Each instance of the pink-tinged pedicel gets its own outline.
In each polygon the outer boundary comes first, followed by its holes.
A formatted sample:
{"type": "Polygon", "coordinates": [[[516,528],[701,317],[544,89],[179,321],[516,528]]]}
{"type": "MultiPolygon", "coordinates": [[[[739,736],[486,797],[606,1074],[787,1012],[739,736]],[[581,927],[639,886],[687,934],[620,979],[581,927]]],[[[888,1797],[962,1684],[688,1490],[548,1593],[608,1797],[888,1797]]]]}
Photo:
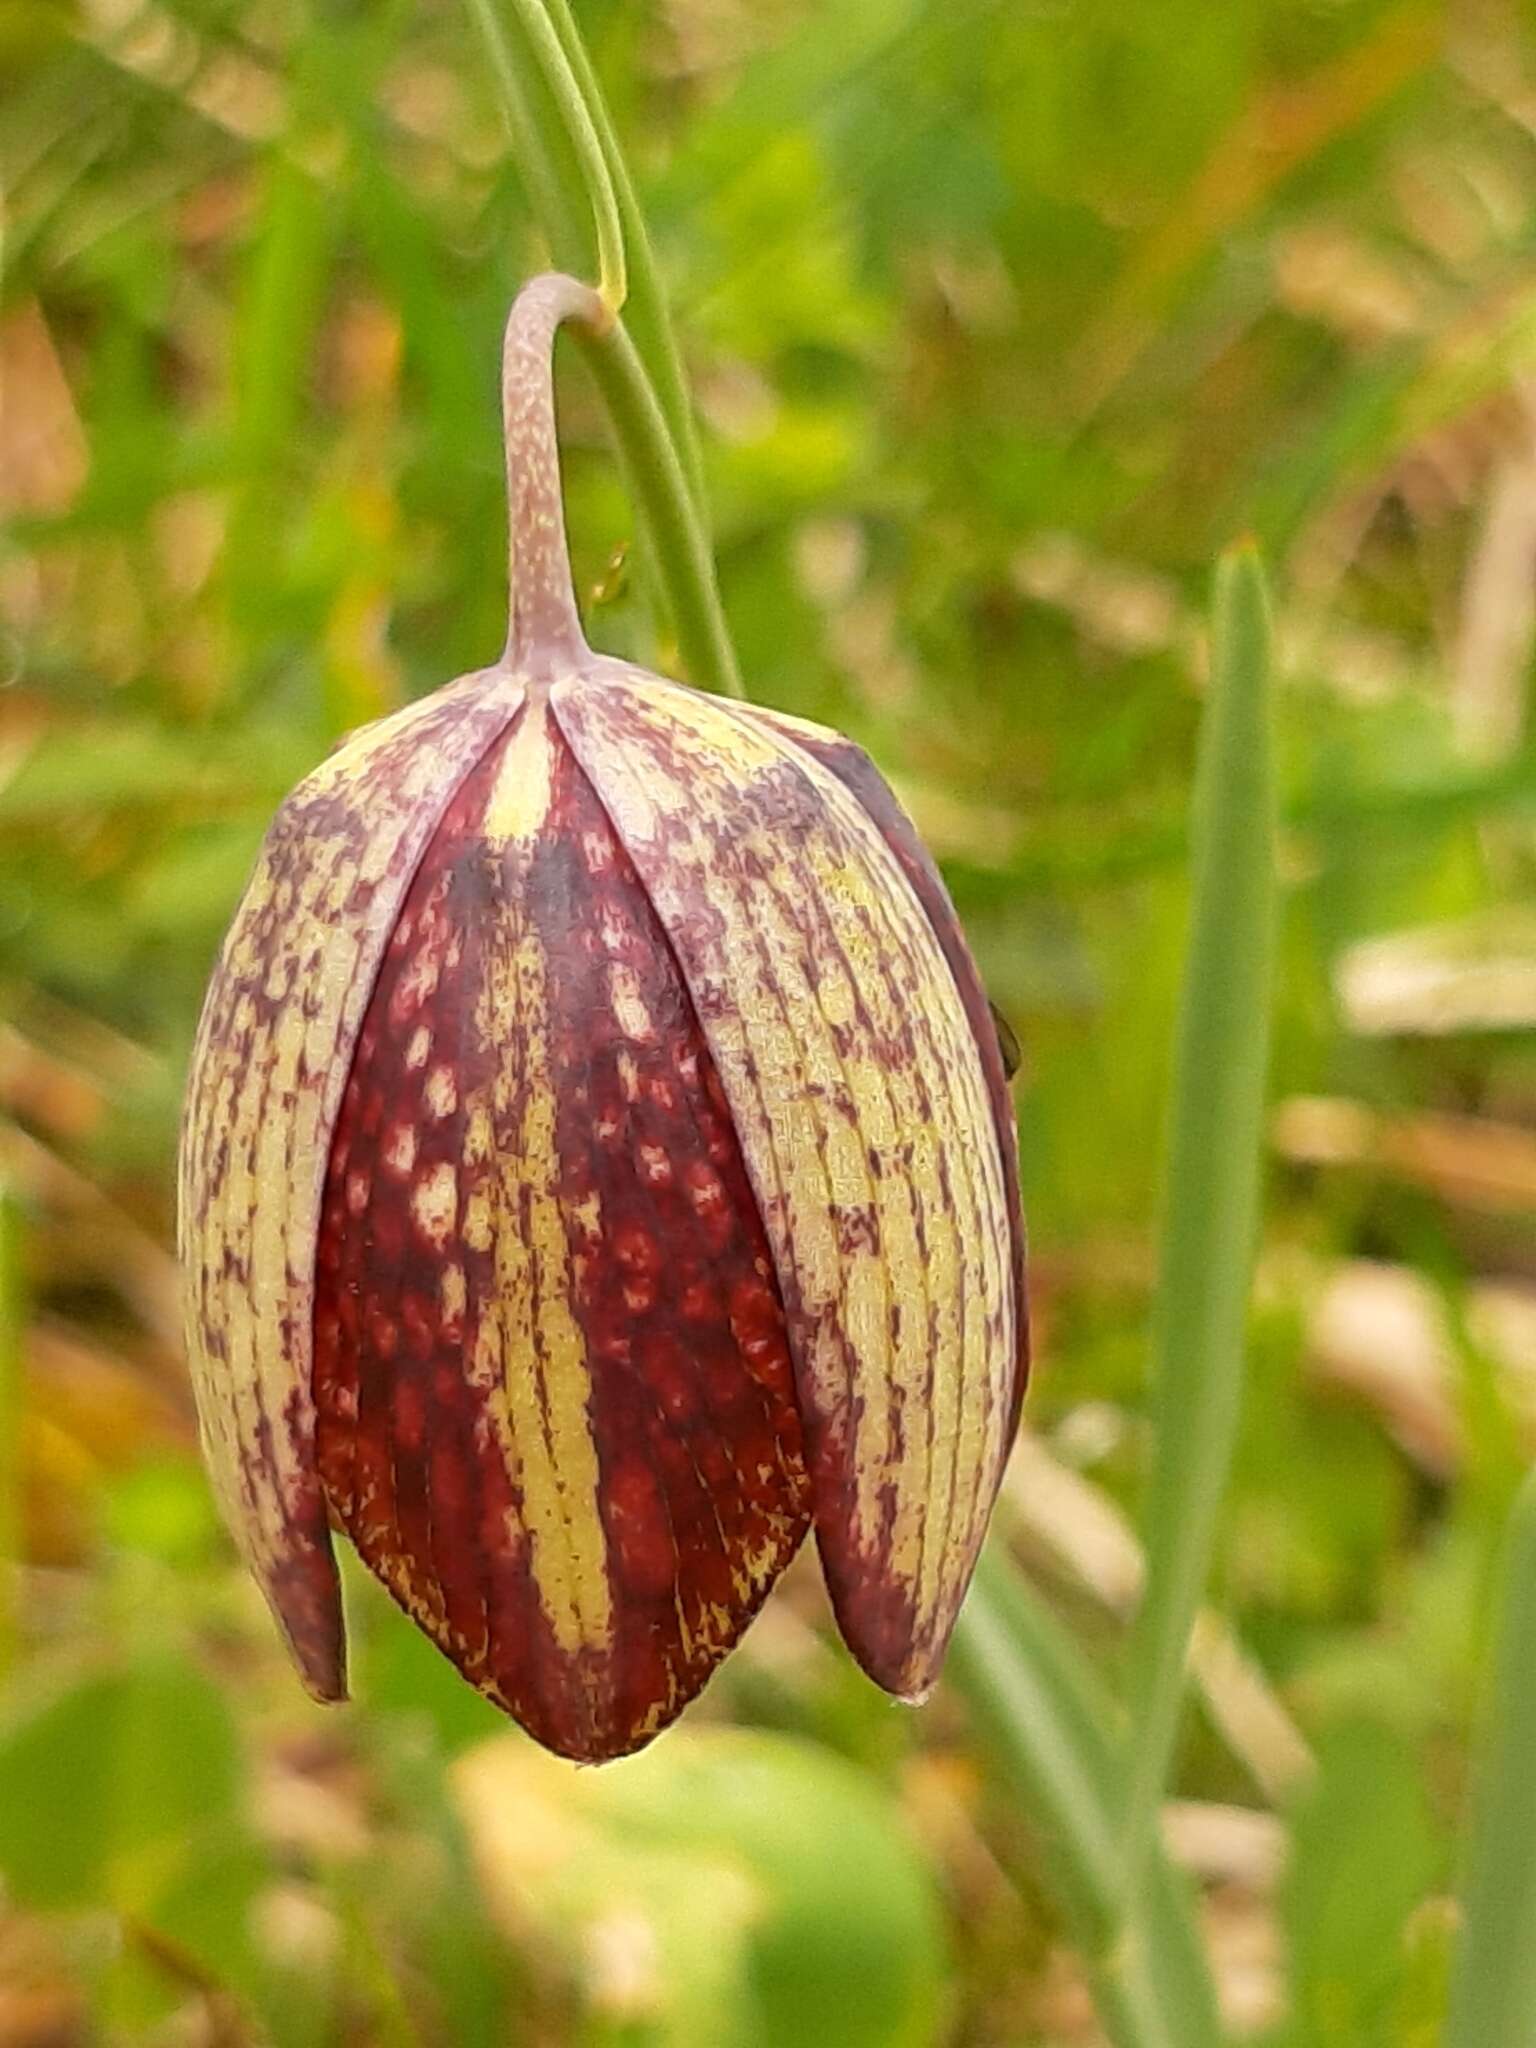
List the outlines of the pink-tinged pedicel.
{"type": "Polygon", "coordinates": [[[330,1151],[318,1251],[314,1327],[319,1469],[329,1504],[369,1565],[461,1670],[552,1749],[587,1759],[638,1747],[694,1695],[746,1625],[809,1525],[809,1489],[775,1268],[716,1073],[665,935],[605,812],[537,701],[463,782],[431,840],[404,901],[364,1018],[330,1151]]]}

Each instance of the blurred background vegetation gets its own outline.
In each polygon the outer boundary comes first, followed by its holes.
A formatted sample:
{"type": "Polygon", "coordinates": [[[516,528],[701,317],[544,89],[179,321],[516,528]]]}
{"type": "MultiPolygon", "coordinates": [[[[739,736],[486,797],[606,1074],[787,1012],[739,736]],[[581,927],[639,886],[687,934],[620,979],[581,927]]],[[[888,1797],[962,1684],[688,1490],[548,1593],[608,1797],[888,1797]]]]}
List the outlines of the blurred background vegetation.
{"type": "MultiPolygon", "coordinates": [[[[1112,1668],[1141,1562],[1127,1520],[1144,1462],[1144,1362],[1162,1111],[1187,897],[1185,828],[1211,557],[1237,531],[1257,533],[1277,574],[1286,902],[1268,1188],[1245,1428],[1169,1833],[1195,1878],[1233,2032],[1269,2044],[1430,2043],[1443,1999],[1454,1861],[1502,1519],[1536,1430],[1536,765],[1528,717],[1536,636],[1536,20],[1518,0],[836,0],[588,0],[577,9],[641,187],[701,415],[724,598],[753,695],[853,731],[889,769],[941,858],[992,987],[1027,1049],[1018,1089],[1039,1366],[1005,1503],[1011,1541],[1050,1600],[1112,1668]]],[[[638,1763],[578,1774],[509,1733],[359,1581],[352,1588],[356,1706],[309,1707],[210,1512],[177,1336],[170,1173],[180,1081],[210,960],[276,800],[342,731],[495,654],[505,599],[495,360],[507,300],[540,257],[479,44],[448,0],[6,0],[0,15],[0,1167],[17,1198],[0,1331],[0,1578],[0,2045],[100,2042],[799,2048],[1066,2048],[1100,2039],[1025,1827],[949,1690],[916,1715],[877,1695],[830,1639],[813,1563],[798,1566],[700,1706],[638,1763]]],[[[576,572],[596,644],[669,667],[594,393],[572,367],[562,384],[576,572]]]]}

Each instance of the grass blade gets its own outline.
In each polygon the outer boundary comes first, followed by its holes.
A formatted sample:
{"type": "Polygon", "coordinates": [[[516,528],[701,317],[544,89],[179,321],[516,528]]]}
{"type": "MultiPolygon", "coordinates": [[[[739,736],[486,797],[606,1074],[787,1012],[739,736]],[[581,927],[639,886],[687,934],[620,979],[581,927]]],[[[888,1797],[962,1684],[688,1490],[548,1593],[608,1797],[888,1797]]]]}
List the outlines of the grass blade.
{"type": "MultiPolygon", "coordinates": [[[[581,82],[571,61],[571,48],[581,47],[572,28],[570,47],[558,34],[543,0],[508,0],[517,20],[525,55],[532,61],[574,162],[574,176],[589,201],[597,287],[612,312],[623,306],[628,288],[625,237],[610,171],[610,149],[599,136],[589,101],[594,86],[590,74],[581,82]]],[[[497,37],[497,16],[486,0],[469,0],[500,74],[509,60],[497,37]]],[[[503,94],[508,90],[505,76],[501,77],[503,94]]]]}
{"type": "Polygon", "coordinates": [[[1193,812],[1193,908],[1173,1076],[1170,1147],[1159,1284],[1152,1339],[1152,1462],[1145,1507],[1146,1588],[1130,1641],[1129,1726],[1134,1732],[1126,1805],[1126,1879],[1133,1886],[1156,1824],[1178,1730],[1191,1632],[1206,1582],[1238,1424],[1244,1364],[1244,1327],[1257,1224],[1275,922],[1275,784],[1270,727],[1270,642],[1266,588],[1257,552],[1247,545],[1226,555],[1217,573],[1210,696],[1202,733],[1193,812]]]}
{"type": "Polygon", "coordinates": [[[582,94],[608,164],[628,257],[628,296],[624,305],[625,322],[654,385],[657,401],[670,430],[704,533],[709,534],[709,515],[702,460],[692,406],[645,219],[589,54],[566,0],[547,0],[549,16],[582,94]]]}
{"type": "Polygon", "coordinates": [[[1503,1578],[1502,1610],[1484,1729],[1474,1775],[1474,1799],[1463,1892],[1464,1926],[1454,1967],[1444,2048],[1529,2048],[1536,2039],[1536,1769],[1536,1683],[1536,1476],[1526,1479],[1510,1517],[1503,1578]]]}
{"type": "Polygon", "coordinates": [[[1118,1916],[1124,1880],[1116,1824],[1120,1778],[1115,1707],[1071,1639],[1038,1600],[1025,1579],[995,1542],[984,1556],[952,1644],[948,1671],[965,1696],[979,1732],[1005,1772],[1008,1791],[1027,1816],[1074,1939],[1088,1964],[1096,2005],[1115,2048],[1204,2048],[1220,2039],[1214,1992],[1183,1882],[1154,1842],[1147,1855],[1146,1878],[1124,1920],[1118,1916]]]}
{"type": "MultiPolygon", "coordinates": [[[[625,481],[653,557],[684,667],[694,683],[739,698],[745,694],[718,589],[705,511],[689,467],[698,463],[691,428],[679,435],[669,412],[685,417],[686,400],[648,240],[632,231],[639,210],[590,66],[584,59],[571,69],[585,95],[587,120],[599,136],[626,221],[630,282],[638,313],[633,328],[623,319],[601,338],[574,331],[614,427],[625,481]]],[[[558,265],[581,277],[590,269],[590,206],[580,161],[564,125],[565,109],[544,87],[521,6],[508,8],[496,0],[466,0],[490,56],[520,172],[558,265]]],[[[557,20],[557,43],[570,63],[578,38],[568,16],[557,20]]]]}

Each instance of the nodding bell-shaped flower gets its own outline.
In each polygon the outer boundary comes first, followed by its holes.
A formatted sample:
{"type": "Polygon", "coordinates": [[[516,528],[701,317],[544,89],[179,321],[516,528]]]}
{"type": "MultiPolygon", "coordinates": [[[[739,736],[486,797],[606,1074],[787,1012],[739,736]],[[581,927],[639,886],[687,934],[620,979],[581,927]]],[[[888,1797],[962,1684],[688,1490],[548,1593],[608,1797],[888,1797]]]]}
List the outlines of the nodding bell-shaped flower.
{"type": "Polygon", "coordinates": [[[708,696],[590,651],[579,627],[565,549],[550,371],[555,330],[568,317],[601,325],[595,294],[553,275],[526,287],[508,323],[504,384],[515,598],[504,657],[351,737],[281,806],[227,938],[203,1010],[184,1119],[180,1194],[188,1341],[206,1452],[225,1517],[317,1698],[346,1696],[333,1525],[460,1672],[552,1750],[585,1760],[637,1749],[700,1691],[813,1525],[838,1623],[857,1660],[881,1687],[917,1699],[931,1686],[972,1571],[1014,1432],[1026,1363],[1015,1134],[1000,1038],[941,880],[894,797],[860,749],[819,726],[708,696]]]}

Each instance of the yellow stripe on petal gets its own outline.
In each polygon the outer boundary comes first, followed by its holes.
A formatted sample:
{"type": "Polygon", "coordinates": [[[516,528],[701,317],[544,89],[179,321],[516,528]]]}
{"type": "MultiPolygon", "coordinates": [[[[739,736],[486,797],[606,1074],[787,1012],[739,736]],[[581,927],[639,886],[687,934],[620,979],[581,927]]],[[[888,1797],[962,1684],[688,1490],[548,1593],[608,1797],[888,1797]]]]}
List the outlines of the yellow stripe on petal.
{"type": "MultiPolygon", "coordinates": [[[[487,1086],[468,1098],[471,1125],[482,1110],[499,1137],[488,1172],[477,1185],[496,1265],[497,1291],[493,1309],[480,1326],[470,1374],[489,1393],[503,1459],[521,1502],[520,1521],[530,1543],[532,1576],[556,1642],[567,1654],[610,1647],[613,1619],[606,1541],[598,1506],[599,1464],[589,1416],[590,1381],[585,1338],[574,1313],[571,1255],[562,1200],[556,1100],[548,1036],[548,958],[525,896],[529,859],[546,825],[553,785],[555,739],[544,702],[531,702],[509,744],[485,815],[486,858],[504,863],[496,923],[484,933],[487,964],[475,1018],[475,1039],[502,1052],[487,1086]]],[[[584,1219],[592,1237],[601,1230],[598,1213],[584,1219]]]]}
{"type": "Polygon", "coordinates": [[[1007,1029],[990,1002],[941,875],[895,795],[867,754],[850,740],[826,728],[761,706],[740,704],[732,708],[745,721],[780,733],[831,771],[854,796],[896,858],[924,910],[949,965],[981,1057],[1002,1163],[1010,1226],[1009,1262],[1016,1305],[1017,1362],[1010,1405],[1009,1438],[1016,1424],[1028,1374],[1028,1327],[1025,1296],[1025,1235],[1019,1186],[1017,1135],[1009,1085],[1013,1068],[1005,1055],[1002,1032],[1007,1029]]]}
{"type": "Polygon", "coordinates": [[[835,1605],[854,1651],[883,1685],[910,1694],[931,1683],[979,1547],[1006,1451],[1017,1325],[1002,1161],[977,1045],[931,924],[880,831],[838,778],[789,739],[713,700],[612,664],[556,688],[555,714],[608,810],[669,934],[721,1075],[779,1272],[808,1432],[819,1538],[835,1605]]]}

